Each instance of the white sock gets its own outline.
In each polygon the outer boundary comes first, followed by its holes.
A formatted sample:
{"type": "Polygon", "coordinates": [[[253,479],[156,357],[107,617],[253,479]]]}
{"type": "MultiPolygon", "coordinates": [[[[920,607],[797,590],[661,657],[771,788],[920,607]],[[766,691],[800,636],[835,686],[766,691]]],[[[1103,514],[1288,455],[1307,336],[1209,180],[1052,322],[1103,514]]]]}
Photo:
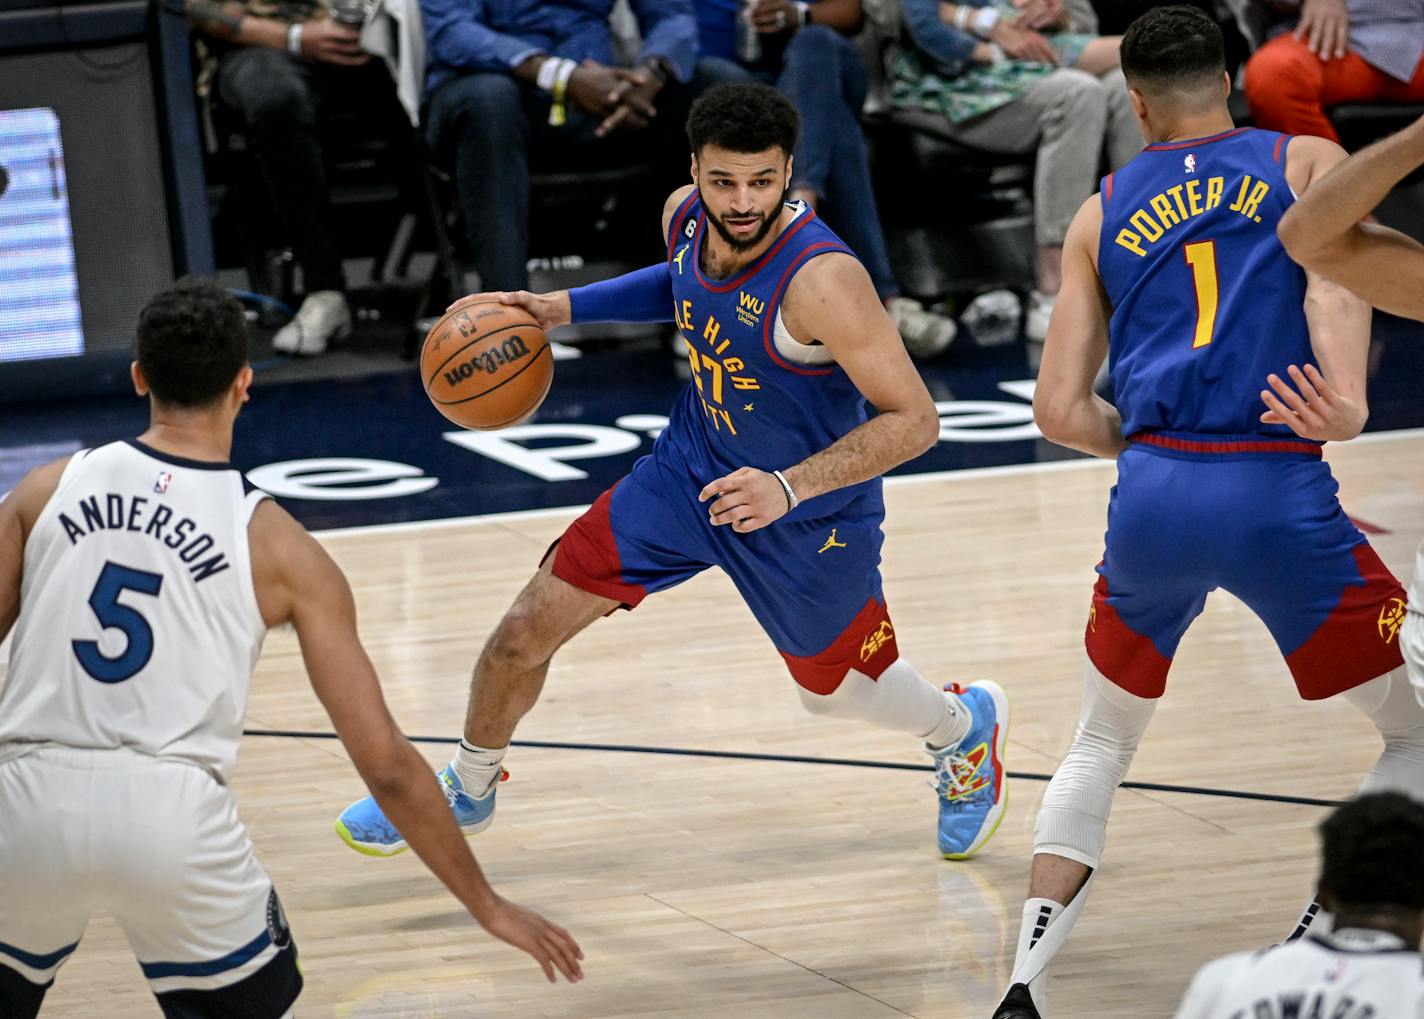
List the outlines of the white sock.
{"type": "Polygon", "coordinates": [[[468,794],[478,800],[498,781],[502,770],[501,763],[507,751],[507,746],[495,749],[474,746],[461,739],[451,765],[468,794]]]}
{"type": "Polygon", "coordinates": [[[931,749],[938,750],[959,743],[968,734],[973,722],[972,712],[957,695],[949,691],[943,691],[944,711],[934,728],[924,735],[925,744],[931,749]]]}
{"type": "Polygon", "coordinates": [[[1020,974],[1026,972],[1029,952],[1038,945],[1053,922],[1066,908],[1061,904],[1047,898],[1029,898],[1024,904],[1019,937],[1010,984],[1025,983],[1029,988],[1036,1005],[1042,1007],[1046,994],[1047,974],[1046,970],[1027,980],[1020,980],[1020,974]]]}

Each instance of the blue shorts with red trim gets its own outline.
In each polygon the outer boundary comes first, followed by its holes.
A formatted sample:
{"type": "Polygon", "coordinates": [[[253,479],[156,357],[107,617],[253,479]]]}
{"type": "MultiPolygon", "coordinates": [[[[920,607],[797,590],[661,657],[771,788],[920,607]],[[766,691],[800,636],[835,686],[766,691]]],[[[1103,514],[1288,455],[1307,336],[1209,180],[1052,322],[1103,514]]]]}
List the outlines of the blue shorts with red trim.
{"type": "Polygon", "coordinates": [[[783,519],[757,531],[741,533],[709,523],[707,506],[696,500],[702,487],[685,468],[655,453],[640,459],[629,473],[568,527],[554,551],[553,574],[578,588],[635,607],[646,595],[671,588],[712,566],[720,567],[730,578],[800,685],[819,693],[831,693],[851,668],[875,679],[898,655],[878,570],[882,540],[883,503],[878,485],[872,486],[833,515],[805,520],[783,519]]]}
{"type": "Polygon", "coordinates": [[[1402,660],[1397,633],[1405,592],[1339,505],[1336,483],[1315,442],[1259,436],[1195,436],[1155,432],[1133,437],[1118,461],[1118,481],[1111,494],[1105,547],[1086,633],[1087,652],[1099,672],[1125,689],[1142,697],[1160,697],[1180,638],[1202,609],[1208,592],[1220,587],[1238,597],[1263,620],[1285,658],[1302,699],[1330,697],[1397,668],[1402,660]]]}

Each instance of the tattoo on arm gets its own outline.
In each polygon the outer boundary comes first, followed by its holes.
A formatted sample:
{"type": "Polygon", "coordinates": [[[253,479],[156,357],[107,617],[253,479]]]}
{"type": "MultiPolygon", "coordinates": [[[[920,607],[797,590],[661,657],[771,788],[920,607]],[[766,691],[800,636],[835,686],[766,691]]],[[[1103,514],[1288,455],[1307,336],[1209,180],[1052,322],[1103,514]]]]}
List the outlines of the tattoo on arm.
{"type": "Polygon", "coordinates": [[[198,31],[211,37],[227,40],[237,40],[245,11],[243,4],[232,0],[187,0],[186,7],[189,24],[198,31]]]}

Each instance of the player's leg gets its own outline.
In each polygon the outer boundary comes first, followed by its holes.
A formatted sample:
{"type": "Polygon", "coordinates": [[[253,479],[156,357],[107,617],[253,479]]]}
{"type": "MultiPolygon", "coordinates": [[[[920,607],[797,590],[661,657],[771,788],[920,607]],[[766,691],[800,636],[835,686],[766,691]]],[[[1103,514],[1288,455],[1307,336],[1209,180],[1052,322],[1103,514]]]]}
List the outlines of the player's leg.
{"type": "Polygon", "coordinates": [[[1008,723],[1007,700],[995,683],[943,690],[925,680],[912,665],[899,657],[895,631],[882,594],[879,572],[883,509],[877,494],[862,497],[836,517],[809,521],[781,521],[774,527],[744,535],[718,535],[719,561],[788,665],[804,707],[813,714],[855,720],[909,734],[923,741],[936,759],[941,785],[940,846],[945,855],[960,858],[976,853],[997,827],[1004,807],[1003,757],[1008,723]]]}
{"type": "Polygon", "coordinates": [[[126,936],[166,1019],[279,1019],[290,1012],[303,986],[295,943],[276,894],[239,819],[232,791],[195,765],[115,751],[111,767],[94,782],[109,804],[95,813],[96,845],[104,847],[95,865],[99,903],[113,914],[126,936]]]}
{"type": "Polygon", "coordinates": [[[0,1015],[12,1019],[29,1019],[37,1014],[59,968],[77,948],[88,920],[92,883],[88,870],[88,815],[86,809],[55,809],[58,803],[74,804],[84,772],[54,760],[55,754],[45,750],[0,764],[0,1015]]]}
{"type": "MultiPolygon", "coordinates": [[[[1372,720],[1384,741],[1383,752],[1360,788],[1370,791],[1393,788],[1424,799],[1424,710],[1413,696],[1403,664],[1401,626],[1406,618],[1404,590],[1341,508],[1327,464],[1315,459],[1306,462],[1274,461],[1257,469],[1272,471],[1270,490],[1275,494],[1270,511],[1263,508],[1260,531],[1252,536],[1242,573],[1224,584],[1262,618],[1285,658],[1303,700],[1318,700],[1342,694],[1372,720]]],[[[1317,903],[1310,901],[1291,933],[1293,939],[1320,922],[1317,903]]]]}
{"type": "MultiPolygon", "coordinates": [[[[684,527],[677,500],[669,497],[669,483],[653,457],[644,457],[629,476],[601,496],[587,511],[570,525],[488,639],[475,666],[463,738],[451,762],[438,774],[448,802],[466,835],[478,834],[491,824],[503,760],[516,725],[538,699],[554,653],[595,620],[621,607],[634,608],[647,594],[676,585],[706,568],[707,562],[695,558],[697,535],[684,527]]],[[[350,847],[368,855],[387,856],[404,851],[406,842],[369,795],[348,807],[337,820],[336,831],[350,847]]]]}
{"type": "Polygon", "coordinates": [[[1209,480],[1198,477],[1199,466],[1129,448],[1119,460],[1119,480],[1110,505],[1106,549],[1085,630],[1086,663],[1083,702],[1074,740],[1047,789],[1035,827],[1035,853],[1010,985],[994,1019],[1034,1019],[1046,998],[1050,965],[1083,909],[1104,847],[1111,804],[1165,688],[1168,669],[1182,635],[1204,606],[1206,592],[1213,586],[1211,556],[1198,534],[1211,529],[1209,506],[1193,506],[1182,494],[1210,489],[1209,480]]]}

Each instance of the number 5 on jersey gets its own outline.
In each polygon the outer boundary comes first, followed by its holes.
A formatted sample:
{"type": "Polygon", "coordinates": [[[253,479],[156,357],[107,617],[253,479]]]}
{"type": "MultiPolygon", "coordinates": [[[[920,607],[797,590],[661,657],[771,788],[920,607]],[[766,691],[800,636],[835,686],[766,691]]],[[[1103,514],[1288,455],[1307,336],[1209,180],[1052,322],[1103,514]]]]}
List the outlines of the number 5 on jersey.
{"type": "Polygon", "coordinates": [[[105,565],[87,602],[104,629],[119,629],[127,641],[122,653],[114,657],[107,656],[101,651],[97,640],[73,640],[72,646],[79,663],[92,678],[103,683],[118,683],[129,679],[145,667],[154,652],[154,634],[146,617],[137,610],[117,600],[126,590],[157,597],[164,579],[160,574],[134,569],[109,561],[105,565]]]}
{"type": "Polygon", "coordinates": [[[1219,290],[1215,246],[1214,241],[1209,240],[1185,244],[1185,258],[1192,271],[1198,311],[1193,345],[1194,349],[1210,345],[1213,340],[1219,301],[1219,290]]]}

